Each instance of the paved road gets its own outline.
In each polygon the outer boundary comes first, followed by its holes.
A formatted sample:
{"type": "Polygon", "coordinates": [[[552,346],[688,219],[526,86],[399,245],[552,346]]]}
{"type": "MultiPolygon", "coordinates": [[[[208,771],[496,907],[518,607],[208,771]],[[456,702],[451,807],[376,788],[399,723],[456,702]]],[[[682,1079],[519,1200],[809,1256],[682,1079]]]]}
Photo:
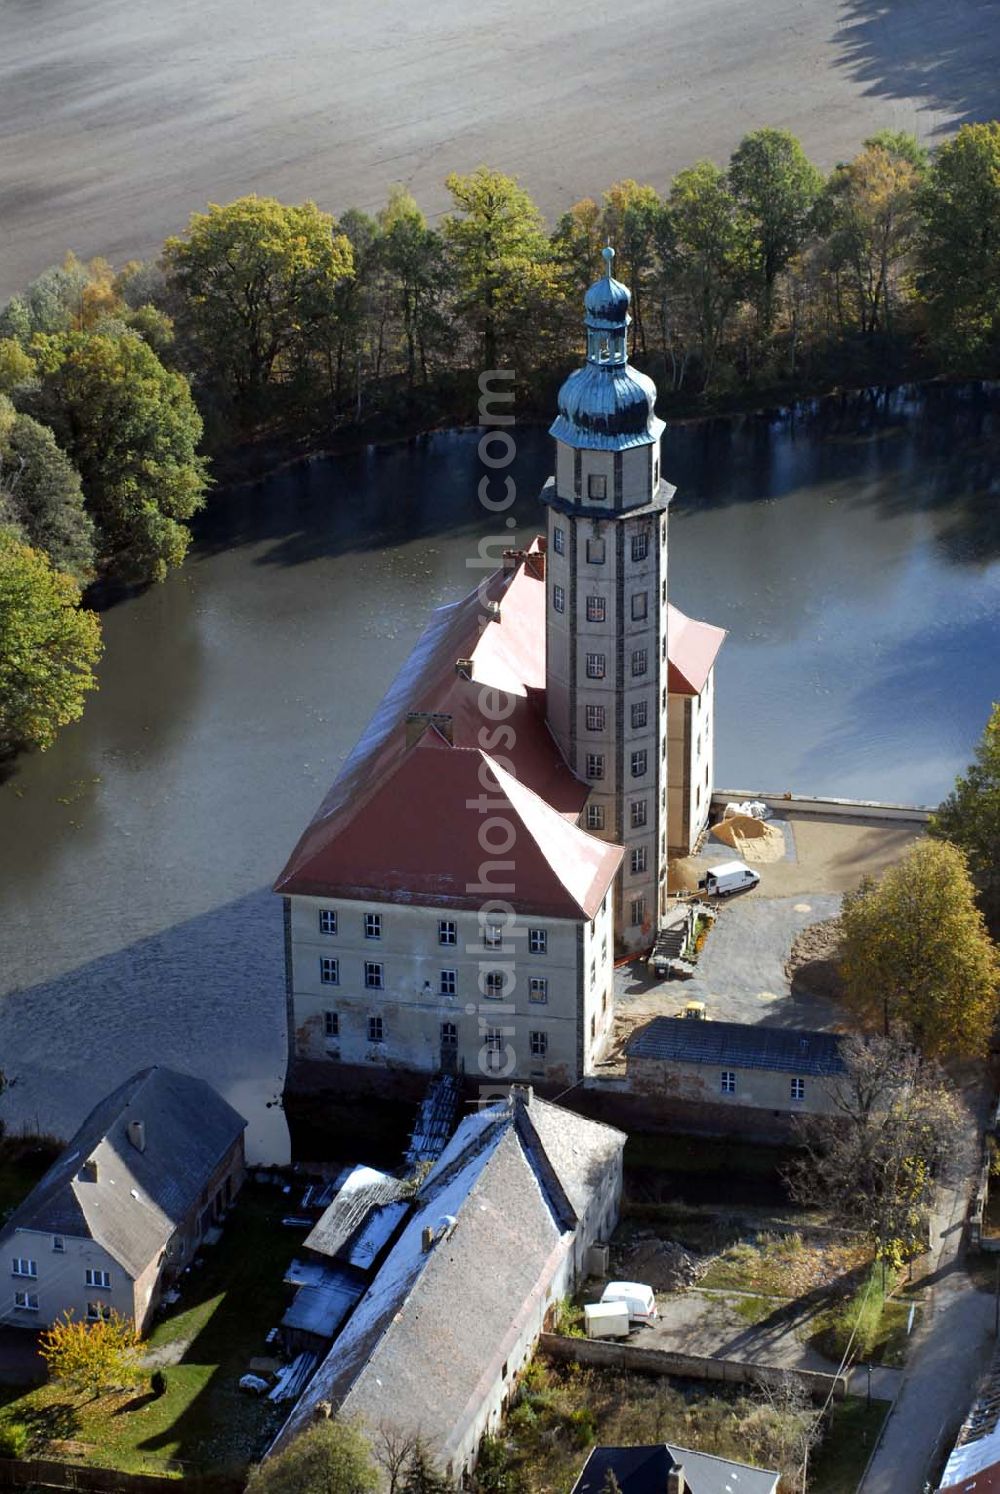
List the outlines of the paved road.
{"type": "Polygon", "coordinates": [[[991,116],[1000,54],[996,0],[763,0],[626,0],[610,7],[605,0],[499,0],[485,7],[445,0],[417,5],[410,0],[284,0],[280,7],[258,0],[5,0],[0,60],[0,299],[71,247],[81,254],[148,255],[198,207],[251,190],[315,199],[330,209],[378,209],[390,181],[405,181],[431,213],[445,206],[444,176],[487,162],[519,173],[550,215],[621,177],[636,176],[664,188],[675,171],[705,154],[723,161],[746,130],[766,124],[792,128],[824,167],[853,152],[865,135],[880,127],[909,128],[930,139],[965,118],[991,116]]]}

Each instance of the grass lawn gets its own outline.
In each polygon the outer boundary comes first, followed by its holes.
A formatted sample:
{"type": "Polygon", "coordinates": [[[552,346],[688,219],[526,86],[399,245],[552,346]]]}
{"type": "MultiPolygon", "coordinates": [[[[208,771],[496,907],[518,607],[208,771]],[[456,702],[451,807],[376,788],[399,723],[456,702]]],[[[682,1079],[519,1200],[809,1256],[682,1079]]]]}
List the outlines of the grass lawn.
{"type": "Polygon", "coordinates": [[[157,1399],[151,1395],[147,1375],[134,1391],[93,1400],[74,1396],[51,1382],[27,1393],[0,1390],[7,1416],[28,1422],[34,1433],[33,1453],[66,1459],[75,1455],[90,1463],[130,1471],[225,1471],[240,1471],[261,1452],[270,1432],[288,1411],[240,1392],[237,1385],[252,1355],[265,1353],[265,1333],[279,1322],[290,1294],[281,1278],[303,1234],[280,1227],[289,1202],[279,1189],[247,1182],[225,1226],[221,1243],[204,1249],[204,1265],[185,1277],[182,1302],[155,1326],[147,1347],[169,1361],[163,1368],[167,1391],[157,1399]]]}
{"type": "Polygon", "coordinates": [[[874,1400],[869,1407],[864,1397],[848,1397],[843,1401],[834,1403],[831,1422],[823,1441],[810,1460],[809,1494],[854,1494],[885,1419],[891,1407],[891,1402],[874,1400]]]}
{"type": "Polygon", "coordinates": [[[730,1288],[793,1298],[826,1286],[855,1271],[871,1257],[867,1245],[837,1241],[805,1241],[799,1234],[773,1236],[761,1235],[754,1244],[743,1242],[729,1246],[712,1263],[700,1281],[703,1286],[714,1288],[730,1288]]]}

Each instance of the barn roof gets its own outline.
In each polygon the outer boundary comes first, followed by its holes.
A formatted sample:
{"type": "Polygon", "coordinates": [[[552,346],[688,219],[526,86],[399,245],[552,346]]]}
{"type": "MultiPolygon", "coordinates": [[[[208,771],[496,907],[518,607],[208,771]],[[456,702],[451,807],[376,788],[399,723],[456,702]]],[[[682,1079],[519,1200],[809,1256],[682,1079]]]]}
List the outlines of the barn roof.
{"type": "Polygon", "coordinates": [[[719,1067],[768,1070],[800,1075],[830,1076],[842,1072],[844,1067],[840,1052],[841,1038],[835,1033],[682,1018],[657,1017],[637,1031],[627,1044],[627,1057],[719,1067]]]}

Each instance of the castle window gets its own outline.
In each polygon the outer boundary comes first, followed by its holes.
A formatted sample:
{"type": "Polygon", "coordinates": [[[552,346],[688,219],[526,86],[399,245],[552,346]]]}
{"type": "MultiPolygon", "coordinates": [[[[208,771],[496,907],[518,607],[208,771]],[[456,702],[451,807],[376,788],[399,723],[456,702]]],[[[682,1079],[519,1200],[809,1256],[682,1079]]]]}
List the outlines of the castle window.
{"type": "Polygon", "coordinates": [[[447,946],[453,946],[457,944],[457,923],[453,920],[439,920],[438,927],[438,941],[440,945],[447,946]]]}
{"type": "Polygon", "coordinates": [[[631,775],[634,777],[641,777],[647,772],[647,753],[645,749],[641,749],[631,754],[631,775]]]}
{"type": "Polygon", "coordinates": [[[588,705],[585,709],[585,720],[587,729],[593,731],[604,731],[606,723],[606,711],[603,705],[588,705]]]}
{"type": "Polygon", "coordinates": [[[607,497],[607,479],[604,474],[588,474],[588,497],[593,500],[605,501],[607,497]]]}
{"type": "Polygon", "coordinates": [[[633,925],[640,925],[645,922],[646,914],[646,901],[644,897],[640,897],[630,901],[630,923],[633,925]]]}
{"type": "Polygon", "coordinates": [[[644,620],[647,616],[647,607],[648,601],[646,591],[634,593],[631,598],[631,616],[634,621],[639,621],[644,620]]]}
{"type": "Polygon", "coordinates": [[[593,537],[587,540],[586,551],[586,556],[588,564],[605,564],[605,540],[600,537],[593,537]]]}
{"type": "Polygon", "coordinates": [[[586,817],[587,830],[603,830],[605,826],[604,806],[600,804],[591,804],[587,806],[586,817]]]}
{"type": "Polygon", "coordinates": [[[605,677],[606,663],[605,655],[601,653],[586,653],[586,674],[589,679],[600,679],[605,677]]]}
{"type": "Polygon", "coordinates": [[[588,596],[586,600],[586,619],[591,622],[604,622],[606,618],[606,602],[604,598],[599,596],[588,596]]]}
{"type": "Polygon", "coordinates": [[[639,677],[645,674],[648,668],[648,654],[646,648],[642,648],[633,651],[631,657],[631,672],[633,677],[639,677]]]}
{"type": "Polygon", "coordinates": [[[501,948],[503,944],[504,925],[496,923],[487,923],[484,927],[483,938],[484,946],[493,949],[501,948]]]}
{"type": "Polygon", "coordinates": [[[382,1043],[385,1039],[384,1017],[380,1016],[370,1016],[368,1020],[368,1039],[369,1043],[382,1043]]]}
{"type": "Polygon", "coordinates": [[[565,590],[561,585],[553,584],[552,600],[554,612],[563,613],[565,610],[565,590]]]}
{"type": "Polygon", "coordinates": [[[720,1092],[724,1094],[736,1094],[736,1071],[722,1070],[721,1075],[720,1092]]]}
{"type": "Polygon", "coordinates": [[[548,999],[548,978],[532,977],[529,980],[529,999],[533,1004],[546,1003],[548,999]]]}
{"type": "Polygon", "coordinates": [[[335,1011],[327,1010],[324,1014],[325,1037],[334,1038],[339,1037],[339,1014],[335,1011]]]}
{"type": "Polygon", "coordinates": [[[533,928],[529,930],[529,952],[532,954],[547,954],[547,930],[539,928],[533,928]]]}
{"type": "Polygon", "coordinates": [[[439,994],[446,996],[453,996],[456,994],[457,982],[457,973],[453,968],[440,971],[439,979],[439,994]]]}
{"type": "Polygon", "coordinates": [[[366,913],[364,923],[364,934],[366,939],[380,939],[382,931],[382,916],[374,913],[366,913]]]}
{"type": "Polygon", "coordinates": [[[530,1052],[532,1057],[539,1058],[545,1057],[547,1053],[547,1033],[540,1031],[529,1031],[530,1052]]]}
{"type": "Polygon", "coordinates": [[[337,927],[337,911],[329,909],[319,909],[319,925],[320,933],[324,935],[336,935],[338,930],[337,927]]]}
{"type": "Polygon", "coordinates": [[[639,847],[632,850],[630,864],[632,874],[637,874],[644,873],[647,868],[647,851],[645,847],[639,847]]]}
{"type": "Polygon", "coordinates": [[[384,968],[382,962],[364,961],[364,986],[369,989],[384,989],[384,968]]]}
{"type": "Polygon", "coordinates": [[[320,957],[320,977],[321,983],[339,985],[339,958],[320,957]]]}
{"type": "Polygon", "coordinates": [[[586,756],[586,776],[590,779],[601,779],[604,775],[605,762],[604,755],[596,753],[588,753],[586,756]]]}
{"type": "Polygon", "coordinates": [[[631,706],[631,726],[634,731],[646,727],[648,716],[648,703],[645,701],[634,702],[631,706]]]}
{"type": "Polygon", "coordinates": [[[792,1078],[790,1082],[790,1099],[793,1101],[803,1101],[805,1098],[805,1081],[801,1078],[792,1078]]]}
{"type": "Polygon", "coordinates": [[[649,530],[642,530],[631,537],[631,557],[633,562],[639,562],[647,558],[649,551],[649,530]]]}
{"type": "Polygon", "coordinates": [[[503,970],[492,970],[484,973],[483,982],[483,993],[486,998],[499,1001],[505,994],[505,976],[503,970]]]}
{"type": "Polygon", "coordinates": [[[553,531],[553,549],[555,553],[561,555],[565,553],[565,531],[561,528],[556,526],[553,531]]]}
{"type": "Polygon", "coordinates": [[[640,828],[646,825],[647,821],[647,807],[645,799],[631,800],[630,809],[631,828],[640,828]]]}
{"type": "Polygon", "coordinates": [[[440,1046],[445,1049],[457,1049],[458,1043],[457,1024],[450,1022],[442,1022],[440,1032],[440,1046]]]}

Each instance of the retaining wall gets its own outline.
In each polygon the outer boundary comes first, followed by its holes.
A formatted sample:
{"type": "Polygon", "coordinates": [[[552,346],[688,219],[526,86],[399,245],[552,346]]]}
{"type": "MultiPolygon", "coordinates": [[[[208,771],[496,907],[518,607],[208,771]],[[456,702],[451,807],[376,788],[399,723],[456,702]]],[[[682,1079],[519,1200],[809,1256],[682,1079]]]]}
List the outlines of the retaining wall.
{"type": "Polygon", "coordinates": [[[193,1494],[241,1494],[245,1480],[211,1475],[186,1475],[182,1478],[127,1473],[116,1470],[45,1460],[22,1460],[0,1459],[0,1488],[49,1489],[92,1491],[96,1494],[174,1494],[182,1486],[193,1494]]]}
{"type": "Polygon", "coordinates": [[[827,798],[797,794],[770,794],[742,789],[734,790],[727,789],[714,791],[711,798],[711,809],[723,810],[727,803],[748,800],[759,800],[781,816],[809,816],[827,819],[858,819],[926,825],[935,807],[837,798],[827,798]]]}
{"type": "Polygon", "coordinates": [[[551,1358],[563,1362],[575,1362],[603,1368],[732,1384],[782,1386],[791,1378],[817,1400],[824,1400],[832,1393],[834,1399],[843,1399],[847,1393],[847,1378],[843,1375],[832,1375],[814,1371],[792,1370],[735,1360],[689,1355],[624,1343],[542,1334],[539,1348],[551,1358]]]}

